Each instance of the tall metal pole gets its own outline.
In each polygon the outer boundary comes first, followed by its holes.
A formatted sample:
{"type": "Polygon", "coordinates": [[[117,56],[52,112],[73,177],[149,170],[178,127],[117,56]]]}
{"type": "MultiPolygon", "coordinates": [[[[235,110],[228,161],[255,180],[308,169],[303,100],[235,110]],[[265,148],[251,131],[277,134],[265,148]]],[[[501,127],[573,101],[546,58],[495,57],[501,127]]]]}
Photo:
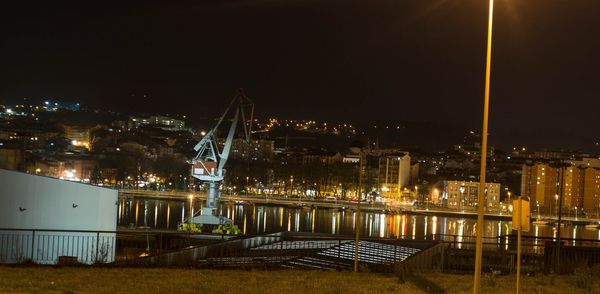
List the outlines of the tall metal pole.
{"type": "Polygon", "coordinates": [[[485,201],[484,193],[486,178],[486,164],[488,121],[490,84],[491,68],[492,40],[493,16],[493,11],[494,1],[490,0],[489,3],[488,28],[487,45],[485,83],[484,102],[483,124],[482,133],[481,155],[480,176],[480,181],[478,197],[478,214],[476,236],[476,250],[475,261],[474,280],[473,293],[480,293],[481,287],[482,244],[483,242],[484,211],[485,201]]]}
{"type": "Polygon", "coordinates": [[[355,245],[354,268],[354,272],[358,272],[358,261],[359,245],[360,223],[360,216],[361,194],[362,179],[363,159],[363,153],[362,149],[359,153],[359,177],[358,186],[357,191],[358,189],[357,205],[355,229],[355,245]]]}
{"type": "Polygon", "coordinates": [[[516,294],[520,294],[520,283],[521,261],[521,245],[522,223],[523,208],[522,203],[522,197],[519,197],[518,204],[518,213],[517,218],[518,222],[517,243],[517,264],[516,285],[516,294]]]}
{"type": "Polygon", "coordinates": [[[560,178],[559,185],[559,197],[558,210],[557,215],[558,213],[557,234],[557,240],[555,254],[556,254],[555,269],[555,273],[560,273],[560,259],[561,237],[561,232],[562,210],[563,203],[564,187],[564,181],[565,165],[563,160],[561,160],[561,164],[559,174],[560,178]]]}

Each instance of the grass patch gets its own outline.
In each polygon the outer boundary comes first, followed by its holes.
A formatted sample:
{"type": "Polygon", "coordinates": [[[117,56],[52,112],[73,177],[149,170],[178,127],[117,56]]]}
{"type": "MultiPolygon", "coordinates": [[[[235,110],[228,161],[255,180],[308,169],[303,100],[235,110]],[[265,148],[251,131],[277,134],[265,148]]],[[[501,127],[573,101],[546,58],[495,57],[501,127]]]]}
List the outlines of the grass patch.
{"type": "MultiPolygon", "coordinates": [[[[390,274],[339,272],[282,270],[270,271],[256,270],[248,271],[226,270],[209,270],[174,268],[127,268],[93,267],[8,266],[0,266],[0,292],[39,292],[72,293],[90,292],[95,293],[228,293],[355,293],[471,293],[472,275],[457,275],[437,273],[430,273],[410,275],[403,283],[399,283],[397,276],[390,274]]],[[[574,287],[573,276],[560,276],[550,277],[541,275],[533,277],[523,277],[523,293],[600,293],[599,283],[593,283],[590,289],[581,289],[574,287]],[[547,283],[550,278],[554,281],[554,286],[547,283]]],[[[493,283],[483,283],[483,293],[514,293],[514,276],[495,276],[493,283]]]]}

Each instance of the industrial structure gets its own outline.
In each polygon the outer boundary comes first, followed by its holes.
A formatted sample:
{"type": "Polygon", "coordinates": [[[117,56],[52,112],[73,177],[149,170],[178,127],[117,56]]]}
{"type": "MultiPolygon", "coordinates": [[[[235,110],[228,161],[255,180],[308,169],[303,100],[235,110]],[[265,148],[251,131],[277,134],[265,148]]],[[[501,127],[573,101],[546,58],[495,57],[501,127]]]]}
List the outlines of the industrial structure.
{"type": "Polygon", "coordinates": [[[252,102],[243,92],[239,91],[218,121],[214,128],[209,131],[194,148],[197,153],[196,157],[189,162],[192,164],[192,176],[197,179],[207,184],[207,198],[205,207],[202,208],[201,215],[195,216],[189,220],[192,223],[210,225],[228,225],[233,222],[229,219],[215,214],[216,202],[219,197],[219,187],[225,176],[225,165],[230,153],[235,133],[239,121],[241,118],[243,129],[243,134],[246,142],[250,142],[250,137],[252,125],[254,106],[252,102]],[[221,149],[216,135],[221,124],[232,111],[233,115],[225,141],[221,149]]]}

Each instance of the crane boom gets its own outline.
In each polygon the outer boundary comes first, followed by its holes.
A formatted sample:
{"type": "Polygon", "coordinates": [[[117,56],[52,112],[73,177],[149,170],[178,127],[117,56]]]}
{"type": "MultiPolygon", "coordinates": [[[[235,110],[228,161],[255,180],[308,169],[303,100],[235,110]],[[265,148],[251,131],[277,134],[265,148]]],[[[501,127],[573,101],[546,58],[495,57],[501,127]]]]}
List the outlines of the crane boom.
{"type": "Polygon", "coordinates": [[[211,224],[217,225],[231,223],[231,220],[215,214],[215,202],[217,198],[219,186],[223,180],[225,173],[225,165],[228,159],[236,129],[241,115],[245,141],[249,142],[252,127],[254,106],[251,100],[240,90],[223,113],[214,128],[209,131],[198,143],[193,149],[198,153],[190,162],[192,165],[192,176],[201,181],[207,183],[207,200],[206,205],[202,210],[202,214],[191,219],[192,223],[211,224]],[[234,107],[234,112],[226,139],[223,145],[222,151],[219,151],[219,144],[216,135],[218,128],[228,115],[232,109],[234,107]],[[246,120],[247,111],[250,119],[246,120]]]}

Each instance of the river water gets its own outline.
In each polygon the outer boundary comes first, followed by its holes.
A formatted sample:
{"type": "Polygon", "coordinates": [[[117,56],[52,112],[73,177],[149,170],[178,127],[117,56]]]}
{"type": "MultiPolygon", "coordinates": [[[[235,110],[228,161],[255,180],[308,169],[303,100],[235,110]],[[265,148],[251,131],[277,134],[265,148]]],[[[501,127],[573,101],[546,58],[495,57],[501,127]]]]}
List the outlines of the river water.
{"type": "MultiPolygon", "coordinates": [[[[330,234],[353,235],[356,223],[356,213],[351,210],[340,211],[336,209],[322,208],[297,208],[281,206],[269,206],[245,204],[223,204],[218,208],[221,214],[233,220],[244,234],[255,234],[272,233],[282,231],[326,233],[330,234]]],[[[426,235],[439,234],[456,235],[459,241],[464,237],[475,236],[476,224],[476,218],[466,218],[411,214],[401,214],[391,215],[375,212],[361,212],[360,225],[361,236],[372,237],[421,239],[426,235]]],[[[159,229],[174,230],[192,213],[198,213],[205,201],[162,200],[138,198],[133,199],[120,199],[118,209],[118,225],[126,227],[137,227],[144,226],[159,229]]],[[[600,240],[600,230],[593,230],[587,229],[583,226],[564,226],[560,234],[564,238],[572,238],[600,240]]],[[[485,220],[484,237],[494,237],[511,234],[511,222],[504,220],[485,220]]],[[[545,237],[557,237],[555,227],[543,225],[539,226],[531,224],[531,231],[523,234],[527,235],[545,237]]]]}

